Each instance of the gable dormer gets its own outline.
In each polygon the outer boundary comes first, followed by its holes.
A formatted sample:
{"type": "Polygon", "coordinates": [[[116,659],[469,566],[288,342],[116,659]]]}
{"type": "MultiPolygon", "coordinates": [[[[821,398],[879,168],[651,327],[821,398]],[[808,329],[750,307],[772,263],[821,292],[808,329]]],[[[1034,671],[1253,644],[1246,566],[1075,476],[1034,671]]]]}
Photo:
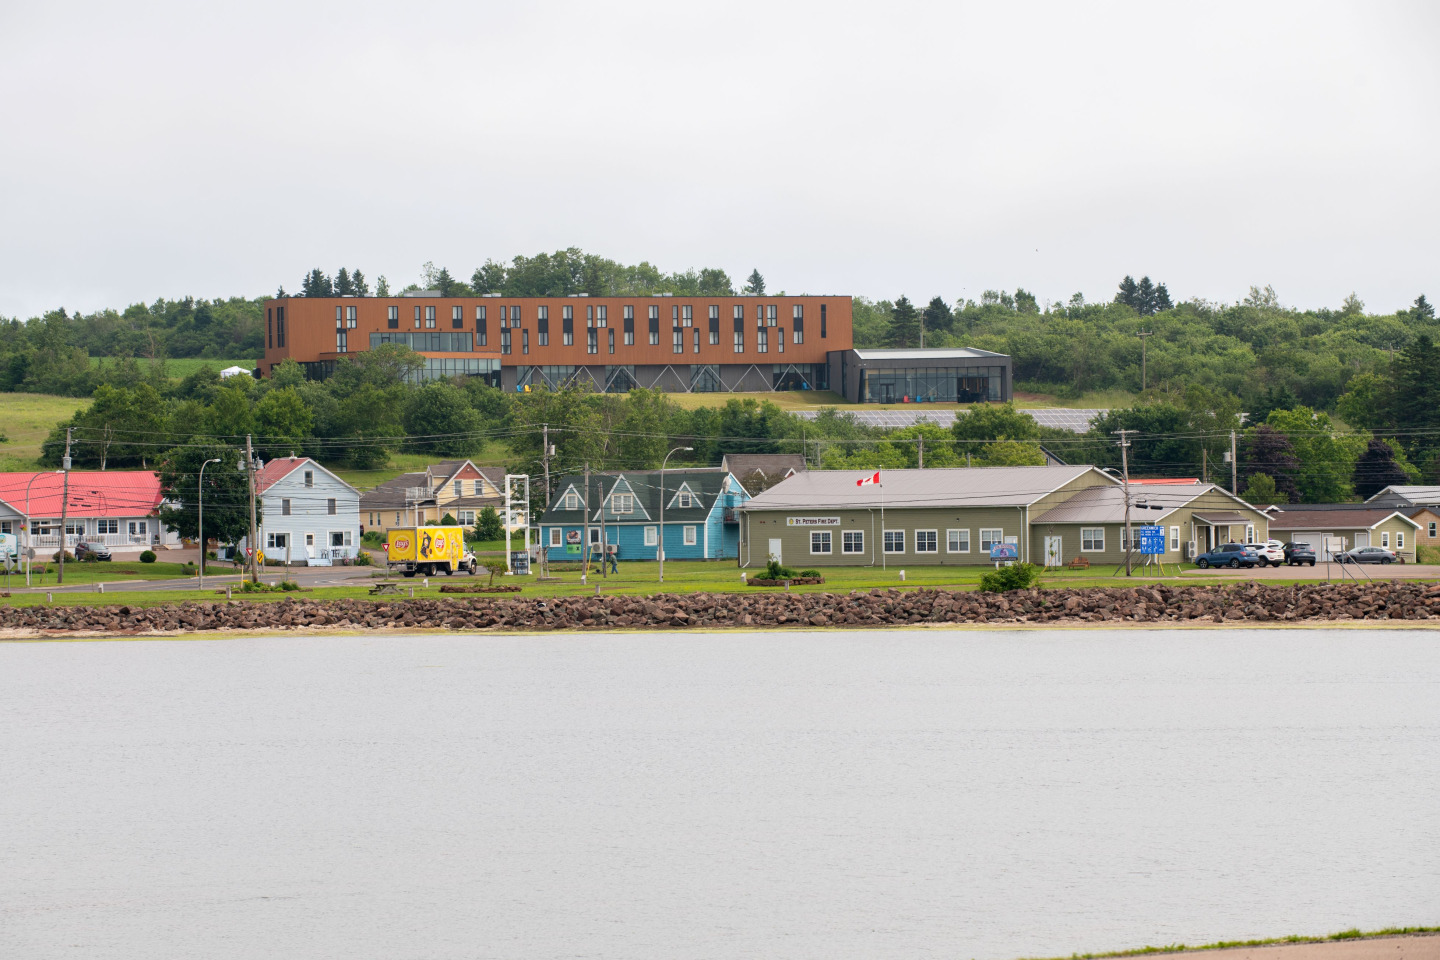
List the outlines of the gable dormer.
{"type": "Polygon", "coordinates": [[[703,498],[690,485],[687,481],[682,481],[673,492],[665,491],[670,495],[666,505],[666,509],[704,509],[703,498]]]}
{"type": "Polygon", "coordinates": [[[651,516],[645,506],[642,497],[637,494],[630,481],[622,474],[616,478],[604,500],[594,513],[594,518],[597,522],[603,519],[617,522],[650,520],[651,516]]]}

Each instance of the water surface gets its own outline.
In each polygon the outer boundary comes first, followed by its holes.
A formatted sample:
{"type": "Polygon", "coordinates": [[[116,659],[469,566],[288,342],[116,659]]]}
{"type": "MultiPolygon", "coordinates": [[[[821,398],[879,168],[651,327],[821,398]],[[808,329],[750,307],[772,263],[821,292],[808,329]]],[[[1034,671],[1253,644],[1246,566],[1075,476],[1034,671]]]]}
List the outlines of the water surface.
{"type": "Polygon", "coordinates": [[[712,634],[513,637],[437,636],[15,644],[0,646],[0,956],[35,958],[762,958],[1007,957],[1440,921],[1440,633],[1415,631],[1187,631],[712,634]]]}

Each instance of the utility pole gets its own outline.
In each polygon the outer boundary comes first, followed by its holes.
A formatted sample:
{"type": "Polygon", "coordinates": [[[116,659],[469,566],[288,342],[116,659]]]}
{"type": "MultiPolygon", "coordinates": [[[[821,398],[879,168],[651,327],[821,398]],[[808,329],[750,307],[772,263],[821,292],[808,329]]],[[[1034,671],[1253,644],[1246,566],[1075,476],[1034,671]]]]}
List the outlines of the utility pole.
{"type": "Polygon", "coordinates": [[[602,473],[597,478],[597,501],[599,505],[600,533],[600,554],[602,579],[608,579],[608,574],[606,569],[607,551],[608,547],[606,535],[605,510],[605,504],[602,473]]]}
{"type": "Polygon", "coordinates": [[[1204,441],[1202,439],[1202,482],[1208,484],[1208,449],[1203,445],[1204,441]]]}
{"type": "Polygon", "coordinates": [[[1230,430],[1230,455],[1232,479],[1232,495],[1238,495],[1238,482],[1236,430],[1230,430]]]}
{"type": "Polygon", "coordinates": [[[1122,452],[1122,472],[1124,480],[1124,525],[1125,533],[1124,537],[1126,554],[1125,559],[1126,577],[1132,576],[1132,560],[1133,544],[1130,515],[1131,505],[1128,474],[1128,450],[1130,443],[1127,435],[1140,431],[1129,429],[1122,429],[1113,432],[1120,436],[1119,446],[1122,452]]]}
{"type": "Polygon", "coordinates": [[[249,511],[250,516],[249,533],[251,579],[252,583],[258,584],[258,567],[259,545],[257,541],[257,524],[256,495],[252,441],[251,436],[247,434],[246,443],[246,467],[248,483],[249,511]]]}
{"type": "Polygon", "coordinates": [[[921,436],[917,438],[918,442],[918,469],[923,469],[924,437],[921,436]]]}
{"type": "Polygon", "coordinates": [[[62,462],[62,466],[64,474],[61,517],[61,530],[59,558],[58,563],[57,584],[63,584],[64,570],[64,564],[67,536],[68,492],[68,478],[71,465],[71,441],[72,429],[67,427],[65,452],[62,462]]]}
{"type": "Polygon", "coordinates": [[[583,525],[582,558],[582,583],[586,583],[588,579],[588,568],[590,551],[589,522],[590,513],[588,506],[590,491],[589,484],[590,470],[588,460],[584,465],[584,472],[582,506],[584,513],[583,525]]]}
{"type": "Polygon", "coordinates": [[[1148,338],[1154,335],[1152,331],[1142,331],[1136,333],[1142,340],[1142,393],[1145,392],[1147,380],[1146,362],[1147,358],[1147,350],[1146,350],[1148,338]]]}
{"type": "MultiPolygon", "coordinates": [[[[548,422],[542,425],[542,461],[544,472],[544,509],[548,509],[550,492],[550,480],[549,467],[551,452],[551,448],[548,442],[548,422]]],[[[541,576],[548,579],[548,545],[542,544],[540,549],[541,561],[541,576]]]]}

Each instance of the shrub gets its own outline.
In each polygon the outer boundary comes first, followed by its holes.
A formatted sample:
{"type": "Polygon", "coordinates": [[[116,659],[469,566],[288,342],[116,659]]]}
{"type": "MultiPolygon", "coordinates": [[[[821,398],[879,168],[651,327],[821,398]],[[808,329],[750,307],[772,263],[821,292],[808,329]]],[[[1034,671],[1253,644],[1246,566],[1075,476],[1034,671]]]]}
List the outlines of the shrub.
{"type": "Polygon", "coordinates": [[[364,550],[359,550],[353,562],[357,566],[370,566],[374,565],[373,559],[369,553],[364,550]]]}
{"type": "Polygon", "coordinates": [[[811,578],[818,579],[822,576],[820,571],[815,569],[807,569],[805,570],[800,570],[798,576],[801,578],[811,578]]]}
{"type": "Polygon", "coordinates": [[[379,530],[368,530],[362,535],[361,544],[365,546],[374,547],[378,548],[385,544],[385,540],[384,536],[379,530]]]}
{"type": "MultiPolygon", "coordinates": [[[[74,562],[74,555],[69,551],[65,551],[64,558],[66,562],[74,562]]],[[[51,560],[54,562],[59,562],[61,558],[61,554],[58,550],[52,555],[51,560]]]]}
{"type": "Polygon", "coordinates": [[[82,557],[82,562],[93,563],[98,562],[98,558],[94,552],[88,552],[82,557]]]}
{"type": "Polygon", "coordinates": [[[441,525],[451,526],[459,524],[458,523],[457,519],[451,514],[447,512],[442,518],[440,522],[441,525]]]}
{"type": "Polygon", "coordinates": [[[981,591],[1000,593],[1029,588],[1037,582],[1043,570],[1039,565],[1028,563],[1016,563],[1009,566],[1003,566],[996,570],[982,574],[979,587],[981,591]]]}
{"type": "Polygon", "coordinates": [[[289,592],[298,591],[300,588],[298,582],[290,580],[283,580],[280,585],[280,589],[285,592],[289,592]]]}
{"type": "Polygon", "coordinates": [[[139,561],[142,563],[148,564],[156,562],[156,554],[150,550],[144,550],[139,556],[139,561]]]}
{"type": "Polygon", "coordinates": [[[476,538],[483,542],[502,540],[504,536],[503,524],[496,510],[492,507],[484,507],[477,518],[475,528],[476,538]]]}
{"type": "Polygon", "coordinates": [[[765,579],[776,580],[794,579],[798,576],[792,569],[784,566],[777,560],[772,559],[767,563],[765,574],[765,579]]]}

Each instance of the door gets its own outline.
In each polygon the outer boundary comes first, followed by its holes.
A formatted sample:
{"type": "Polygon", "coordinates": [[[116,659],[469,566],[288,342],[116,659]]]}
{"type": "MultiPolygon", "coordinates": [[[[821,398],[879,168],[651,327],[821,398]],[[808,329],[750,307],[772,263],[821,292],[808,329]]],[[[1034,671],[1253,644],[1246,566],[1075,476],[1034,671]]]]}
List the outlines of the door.
{"type": "Polygon", "coordinates": [[[776,561],[777,563],[782,562],[782,540],[778,538],[769,538],[768,558],[776,561]]]}
{"type": "Polygon", "coordinates": [[[1063,548],[1061,536],[1045,536],[1044,543],[1045,567],[1059,567],[1063,565],[1063,548]]]}

